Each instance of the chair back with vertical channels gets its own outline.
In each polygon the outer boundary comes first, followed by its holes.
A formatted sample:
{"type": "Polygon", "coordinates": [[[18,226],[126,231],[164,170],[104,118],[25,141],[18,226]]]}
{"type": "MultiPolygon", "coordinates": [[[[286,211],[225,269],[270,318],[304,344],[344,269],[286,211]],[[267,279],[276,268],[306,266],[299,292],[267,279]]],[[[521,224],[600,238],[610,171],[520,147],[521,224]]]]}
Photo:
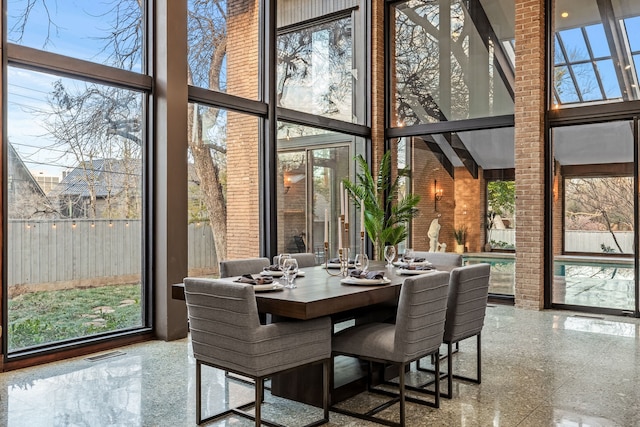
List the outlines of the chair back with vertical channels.
{"type": "Polygon", "coordinates": [[[460,254],[445,252],[447,253],[437,252],[415,251],[413,256],[424,258],[429,262],[434,265],[439,266],[445,266],[458,267],[463,265],[463,258],[460,254]]]}
{"type": "Polygon", "coordinates": [[[450,278],[448,302],[444,336],[444,343],[454,343],[473,336],[479,334],[483,327],[487,304],[490,272],[490,264],[481,263],[452,269],[450,278]]]}
{"type": "Polygon", "coordinates": [[[245,274],[255,274],[261,272],[265,266],[266,267],[270,265],[268,258],[244,258],[246,259],[224,260],[219,262],[220,278],[239,276],[245,274]]]}
{"type": "MultiPolygon", "coordinates": [[[[315,254],[311,253],[296,253],[289,255],[293,258],[297,260],[299,268],[305,268],[312,267],[316,265],[316,258],[315,254]]],[[[273,256],[273,264],[277,263],[279,255],[273,256]]]]}
{"type": "Polygon", "coordinates": [[[442,336],[444,327],[448,289],[449,274],[445,272],[438,272],[425,275],[419,275],[405,279],[401,289],[398,306],[395,329],[394,346],[398,353],[394,361],[407,362],[413,360],[425,354],[430,354],[437,350],[442,343],[442,336]]]}
{"type": "Polygon", "coordinates": [[[216,367],[255,377],[265,376],[294,367],[328,358],[331,352],[330,333],[330,322],[328,318],[316,319],[303,322],[285,322],[260,325],[254,289],[252,285],[214,279],[184,278],[185,296],[187,304],[193,350],[195,358],[216,367]]]}

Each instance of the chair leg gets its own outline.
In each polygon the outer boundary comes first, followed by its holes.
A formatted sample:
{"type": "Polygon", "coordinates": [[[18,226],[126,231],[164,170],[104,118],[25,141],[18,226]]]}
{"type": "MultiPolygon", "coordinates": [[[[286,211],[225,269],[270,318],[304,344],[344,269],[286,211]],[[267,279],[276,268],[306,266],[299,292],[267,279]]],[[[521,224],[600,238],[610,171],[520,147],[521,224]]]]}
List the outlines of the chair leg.
{"type": "Polygon", "coordinates": [[[478,333],[477,338],[477,383],[480,384],[481,382],[481,333],[478,333]]]}
{"type": "Polygon", "coordinates": [[[328,423],[329,419],[329,407],[330,381],[330,377],[331,377],[329,368],[333,366],[332,359],[333,358],[329,358],[329,360],[325,360],[322,365],[323,367],[323,410],[324,418],[328,423]]]}
{"type": "MultiPolygon", "coordinates": [[[[435,382],[435,388],[434,397],[435,405],[434,403],[435,408],[439,408],[440,406],[440,379],[438,378],[435,382]]],[[[439,373],[440,371],[440,360],[439,349],[436,353],[435,362],[435,372],[439,373]]]]}
{"type": "Polygon", "coordinates": [[[202,419],[201,414],[201,362],[198,360],[196,360],[196,423],[199,425],[202,419]]]}
{"type": "Polygon", "coordinates": [[[261,409],[263,396],[264,378],[257,378],[255,382],[255,407],[254,411],[255,421],[255,427],[261,427],[261,409]]]}
{"type": "Polygon", "coordinates": [[[447,347],[447,359],[448,357],[447,364],[447,397],[451,400],[453,393],[453,371],[452,348],[452,344],[448,342],[447,347]]]}
{"type": "Polygon", "coordinates": [[[405,426],[405,365],[401,363],[400,367],[399,378],[399,386],[400,402],[399,400],[400,408],[400,425],[403,427],[405,426]]]}

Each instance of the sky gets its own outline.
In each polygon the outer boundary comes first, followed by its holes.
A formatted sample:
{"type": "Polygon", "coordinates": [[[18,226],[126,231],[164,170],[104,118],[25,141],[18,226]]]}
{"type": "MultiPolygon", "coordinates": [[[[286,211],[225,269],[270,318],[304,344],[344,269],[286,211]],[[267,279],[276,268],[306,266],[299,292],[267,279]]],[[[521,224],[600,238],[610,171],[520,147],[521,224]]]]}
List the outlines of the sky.
{"type": "MultiPolygon", "coordinates": [[[[20,32],[13,30],[20,21],[19,17],[27,2],[26,0],[9,0],[7,18],[9,31],[8,38],[9,42],[99,63],[107,63],[107,54],[99,51],[106,45],[101,38],[108,34],[111,20],[108,13],[112,6],[109,1],[43,0],[36,2],[25,27],[23,40],[19,40],[20,32]],[[55,25],[48,27],[48,20],[43,3],[48,6],[52,21],[55,25]]],[[[53,142],[42,125],[42,117],[35,115],[32,111],[47,109],[46,97],[52,92],[54,82],[61,79],[60,77],[13,67],[8,69],[8,132],[9,140],[14,146],[27,166],[32,171],[61,177],[62,171],[76,166],[72,159],[60,159],[62,152],[45,148],[50,146],[53,142]]],[[[62,79],[68,88],[79,82],[70,79],[62,79]]],[[[132,71],[141,71],[140,66],[132,71]]]]}

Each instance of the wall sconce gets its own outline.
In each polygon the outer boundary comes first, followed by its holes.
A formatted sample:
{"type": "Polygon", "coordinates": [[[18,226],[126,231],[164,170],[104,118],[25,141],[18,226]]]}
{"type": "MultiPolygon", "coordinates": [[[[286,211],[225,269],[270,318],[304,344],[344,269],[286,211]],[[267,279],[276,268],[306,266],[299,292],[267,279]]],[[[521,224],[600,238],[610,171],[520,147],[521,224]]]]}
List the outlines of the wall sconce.
{"type": "Polygon", "coordinates": [[[287,175],[285,175],[284,178],[284,192],[286,195],[289,191],[291,187],[291,177],[287,175]]]}
{"type": "Polygon", "coordinates": [[[441,187],[440,189],[437,184],[437,180],[434,180],[434,211],[437,211],[437,203],[442,200],[443,195],[443,191],[441,187]]]}

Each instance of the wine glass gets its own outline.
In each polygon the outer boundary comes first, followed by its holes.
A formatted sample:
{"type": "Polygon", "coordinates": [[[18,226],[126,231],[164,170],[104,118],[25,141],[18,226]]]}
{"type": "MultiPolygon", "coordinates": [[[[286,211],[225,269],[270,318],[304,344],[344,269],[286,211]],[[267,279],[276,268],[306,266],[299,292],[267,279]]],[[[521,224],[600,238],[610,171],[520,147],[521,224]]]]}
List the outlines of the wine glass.
{"type": "Polygon", "coordinates": [[[290,259],[291,257],[291,255],[287,253],[282,253],[277,256],[277,264],[280,271],[283,271],[283,264],[286,259],[290,259]]]}
{"type": "Polygon", "coordinates": [[[403,261],[410,267],[415,257],[415,254],[412,248],[406,248],[403,258],[403,261]]]}
{"type": "Polygon", "coordinates": [[[356,254],[355,259],[355,267],[359,269],[363,272],[367,272],[368,270],[369,260],[367,254],[361,253],[360,254],[356,254]]]}
{"type": "Polygon", "coordinates": [[[296,276],[298,271],[298,264],[296,259],[292,258],[285,258],[283,264],[282,269],[283,273],[286,283],[283,287],[292,289],[297,287],[294,282],[296,276]]]}
{"type": "Polygon", "coordinates": [[[388,268],[392,267],[392,263],[394,259],[396,254],[396,250],[395,246],[391,245],[389,245],[384,247],[384,257],[387,262],[387,266],[388,268]]]}

